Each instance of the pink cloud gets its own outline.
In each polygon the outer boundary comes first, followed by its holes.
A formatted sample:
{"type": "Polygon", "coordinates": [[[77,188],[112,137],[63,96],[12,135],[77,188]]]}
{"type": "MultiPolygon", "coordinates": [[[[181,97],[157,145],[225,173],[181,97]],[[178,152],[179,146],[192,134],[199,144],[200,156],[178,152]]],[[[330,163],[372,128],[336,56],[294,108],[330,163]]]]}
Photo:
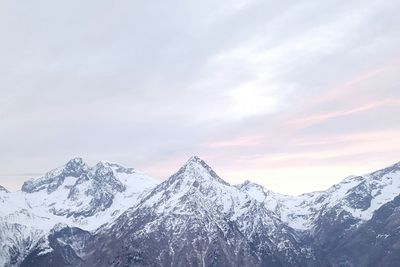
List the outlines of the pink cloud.
{"type": "Polygon", "coordinates": [[[380,140],[384,139],[385,140],[391,140],[400,139],[400,131],[378,131],[376,132],[364,132],[348,134],[336,136],[330,136],[332,137],[314,139],[310,141],[306,140],[297,141],[296,146],[301,147],[305,147],[322,146],[331,145],[349,142],[363,142],[380,140]]]}
{"type": "Polygon", "coordinates": [[[363,105],[358,107],[352,108],[345,110],[336,111],[318,114],[298,119],[295,119],[292,123],[300,125],[303,127],[314,124],[319,123],[326,120],[339,117],[350,115],[386,106],[395,106],[400,105],[400,99],[387,99],[380,101],[363,105]]]}

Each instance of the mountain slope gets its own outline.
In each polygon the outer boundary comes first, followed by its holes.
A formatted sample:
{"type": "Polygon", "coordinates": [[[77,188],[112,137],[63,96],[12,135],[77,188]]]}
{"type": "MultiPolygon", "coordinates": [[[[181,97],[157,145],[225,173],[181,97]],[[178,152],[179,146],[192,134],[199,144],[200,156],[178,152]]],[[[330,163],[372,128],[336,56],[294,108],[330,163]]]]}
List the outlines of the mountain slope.
{"type": "MultiPolygon", "coordinates": [[[[140,173],[131,168],[125,168],[117,164],[102,162],[97,163],[94,167],[90,167],[79,158],[70,161],[64,166],[47,173],[44,177],[26,182],[22,187],[22,192],[26,201],[30,207],[36,211],[41,210],[46,214],[49,212],[54,215],[70,218],[79,225],[84,224],[90,221],[90,217],[95,216],[97,222],[99,222],[99,214],[106,217],[111,217],[103,211],[121,212],[117,206],[127,203],[122,209],[130,207],[137,199],[138,195],[155,186],[156,184],[155,180],[140,173]],[[121,198],[129,198],[129,202],[125,201],[121,198]]],[[[98,224],[92,227],[94,229],[98,227],[98,224]]],[[[104,220],[103,223],[107,222],[109,220],[104,220]]]]}
{"type": "Polygon", "coordinates": [[[137,266],[195,266],[199,265],[210,266],[282,266],[290,264],[296,265],[307,264],[309,253],[300,247],[296,233],[281,223],[281,221],[261,203],[222,180],[205,162],[194,156],[175,174],[154,189],[136,206],[128,210],[113,223],[102,227],[88,246],[92,247],[96,244],[103,244],[94,251],[85,251],[88,257],[84,257],[85,265],[90,266],[122,265],[137,266]]]}
{"type": "Polygon", "coordinates": [[[289,196],[278,194],[268,190],[261,186],[249,181],[237,186],[240,190],[246,192],[267,205],[270,210],[275,212],[280,218],[284,222],[291,227],[298,230],[308,230],[317,227],[317,221],[333,213],[345,213],[356,222],[364,222],[372,218],[373,213],[384,204],[394,199],[400,192],[400,162],[384,169],[368,174],[361,176],[351,176],[347,178],[325,191],[309,193],[298,196],[289,196]]]}
{"type": "Polygon", "coordinates": [[[0,236],[0,243],[2,247],[0,254],[0,266],[12,262],[13,255],[23,255],[28,251],[57,224],[61,223],[82,228],[88,230],[94,230],[103,224],[111,221],[127,209],[136,203],[142,194],[156,186],[157,182],[153,179],[130,168],[125,168],[117,164],[101,161],[93,167],[88,166],[81,158],[71,160],[65,165],[46,174],[41,178],[25,182],[20,191],[14,192],[0,191],[0,223],[4,229],[0,236]]]}
{"type": "Polygon", "coordinates": [[[325,255],[332,266],[400,266],[400,193],[395,199],[387,203],[378,209],[370,220],[342,236],[330,249],[325,255]]]}
{"type": "MultiPolygon", "coordinates": [[[[23,201],[13,193],[0,192],[0,201],[11,203],[14,198],[16,205],[31,202],[29,207],[4,214],[0,218],[8,224],[17,223],[22,218],[27,221],[47,220],[51,227],[35,236],[35,228],[21,230],[22,238],[14,234],[15,246],[20,249],[13,249],[8,255],[13,262],[25,266],[339,266],[398,266],[400,250],[399,238],[400,220],[400,163],[367,175],[349,177],[325,191],[304,194],[296,197],[277,194],[249,181],[240,185],[232,186],[219,177],[204,161],[197,157],[193,157],[171,177],[157,186],[144,187],[139,190],[130,189],[141,182],[134,170],[124,168],[116,164],[101,162],[94,167],[88,167],[78,160],[74,160],[75,167],[55,171],[36,181],[25,184],[23,201]],[[46,196],[35,202],[29,201],[34,194],[46,196]],[[54,217],[62,218],[63,225],[54,225],[54,217]],[[64,196],[53,203],[53,196],[64,196]],[[85,205],[77,205],[83,198],[85,205]],[[95,193],[87,188],[97,188],[95,193]]],[[[13,232],[13,225],[5,225],[6,231],[0,232],[0,238],[13,232]]]]}

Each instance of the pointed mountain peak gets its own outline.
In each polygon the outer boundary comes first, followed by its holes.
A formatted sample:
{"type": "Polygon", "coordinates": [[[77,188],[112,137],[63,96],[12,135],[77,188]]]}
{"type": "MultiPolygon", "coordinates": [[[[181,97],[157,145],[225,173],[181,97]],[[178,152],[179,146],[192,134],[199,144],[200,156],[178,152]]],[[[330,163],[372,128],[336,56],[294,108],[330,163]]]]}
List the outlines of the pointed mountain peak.
{"type": "Polygon", "coordinates": [[[184,168],[190,168],[188,169],[198,166],[196,167],[201,167],[210,171],[212,171],[212,168],[203,160],[200,157],[196,156],[192,156],[192,157],[188,159],[186,163],[181,167],[184,168]]]}
{"type": "Polygon", "coordinates": [[[68,161],[67,165],[80,165],[84,164],[83,159],[80,157],[75,157],[68,161]]]}
{"type": "Polygon", "coordinates": [[[207,184],[207,187],[212,184],[217,184],[230,185],[219,177],[210,166],[197,156],[194,156],[189,159],[178,171],[158,187],[161,188],[168,187],[174,185],[179,185],[178,188],[183,184],[197,187],[202,184],[207,184]]]}
{"type": "Polygon", "coordinates": [[[179,170],[165,181],[153,189],[142,201],[143,205],[158,206],[160,212],[164,212],[169,209],[176,207],[179,209],[188,205],[192,207],[193,203],[204,203],[212,199],[216,201],[222,199],[229,198],[221,202],[230,203],[231,199],[228,192],[233,192],[238,193],[239,191],[217,175],[210,166],[197,156],[194,156],[189,159],[179,170]]]}
{"type": "Polygon", "coordinates": [[[96,164],[95,169],[95,176],[102,177],[106,177],[113,176],[113,171],[111,167],[107,164],[102,163],[104,162],[100,162],[96,164]]]}
{"type": "Polygon", "coordinates": [[[21,189],[23,192],[32,193],[43,190],[47,190],[48,193],[52,193],[56,190],[63,184],[66,177],[73,177],[77,178],[88,172],[89,168],[87,164],[83,160],[83,159],[78,157],[70,160],[63,166],[55,169],[46,173],[44,176],[37,179],[32,179],[27,181],[23,184],[21,189]]]}
{"type": "Polygon", "coordinates": [[[71,159],[65,166],[64,168],[66,172],[70,173],[72,175],[81,173],[86,170],[88,169],[88,167],[86,163],[84,162],[82,158],[78,157],[71,159]]]}
{"type": "Polygon", "coordinates": [[[189,158],[189,160],[185,163],[183,167],[198,166],[202,166],[203,168],[211,170],[211,167],[203,160],[197,156],[192,156],[194,157],[189,158]]]}
{"type": "Polygon", "coordinates": [[[176,174],[171,177],[172,178],[187,179],[192,180],[196,180],[200,182],[203,181],[216,181],[223,184],[230,185],[219,177],[209,165],[203,160],[197,156],[193,156],[184,164],[176,174]]]}
{"type": "Polygon", "coordinates": [[[188,161],[187,162],[187,163],[194,162],[204,162],[200,157],[196,156],[191,156],[193,157],[190,157],[188,161]]]}

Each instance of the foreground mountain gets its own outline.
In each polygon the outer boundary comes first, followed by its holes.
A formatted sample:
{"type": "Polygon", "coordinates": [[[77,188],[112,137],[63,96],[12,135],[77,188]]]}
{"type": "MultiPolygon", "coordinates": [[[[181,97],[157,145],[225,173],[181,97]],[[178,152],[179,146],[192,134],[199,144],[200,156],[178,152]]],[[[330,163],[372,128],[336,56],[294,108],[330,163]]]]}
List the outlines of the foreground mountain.
{"type": "Polygon", "coordinates": [[[179,171],[157,187],[136,206],[128,210],[111,225],[99,229],[91,244],[103,243],[102,248],[86,252],[92,256],[85,258],[85,263],[89,266],[122,265],[157,266],[188,266],[193,265],[216,266],[279,266],[287,264],[296,265],[304,264],[307,257],[298,243],[296,233],[284,224],[261,203],[222,180],[204,161],[194,156],[179,171]]]}
{"type": "Polygon", "coordinates": [[[400,195],[395,198],[378,209],[370,220],[360,226],[357,230],[347,233],[340,238],[332,249],[325,254],[328,260],[335,265],[374,266],[399,266],[400,262],[400,195]]]}
{"type": "Polygon", "coordinates": [[[94,167],[89,167],[80,159],[74,159],[65,166],[49,173],[42,178],[25,183],[21,192],[11,193],[0,190],[0,201],[5,200],[9,205],[20,206],[27,202],[28,207],[12,208],[18,211],[13,221],[12,212],[1,216],[1,220],[7,225],[0,231],[0,240],[7,240],[7,236],[12,236],[16,246],[8,246],[9,254],[1,254],[3,265],[40,266],[378,266],[400,266],[400,195],[400,163],[364,176],[351,176],[326,191],[310,193],[296,197],[277,194],[249,181],[240,185],[232,186],[219,177],[203,160],[193,156],[178,172],[162,183],[157,185],[152,179],[116,164],[101,162],[94,167]],[[12,228],[14,222],[22,219],[28,222],[47,221],[47,229],[37,227],[32,223],[15,224],[24,230],[12,228]],[[12,203],[6,199],[14,194],[24,196],[23,201],[12,203]],[[16,247],[19,253],[12,253],[16,247]]]}

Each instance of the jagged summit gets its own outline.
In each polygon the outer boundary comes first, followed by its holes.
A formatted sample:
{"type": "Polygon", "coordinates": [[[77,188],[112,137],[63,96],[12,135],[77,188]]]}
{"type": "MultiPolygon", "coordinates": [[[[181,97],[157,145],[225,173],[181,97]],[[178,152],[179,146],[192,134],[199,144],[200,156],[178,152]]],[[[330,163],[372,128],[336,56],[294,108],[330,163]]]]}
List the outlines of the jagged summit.
{"type": "Polygon", "coordinates": [[[37,179],[32,179],[24,183],[21,189],[23,192],[32,193],[40,191],[45,189],[49,195],[54,192],[66,182],[73,183],[68,186],[75,186],[83,183],[86,181],[93,180],[101,182],[102,181],[106,183],[116,185],[118,191],[123,191],[124,189],[120,182],[115,178],[114,171],[119,172],[124,172],[129,174],[133,173],[133,169],[124,167],[119,165],[101,161],[92,167],[85,163],[83,159],[79,157],[77,157],[68,161],[66,164],[47,173],[44,176],[37,179]]]}
{"type": "Polygon", "coordinates": [[[157,186],[148,196],[143,199],[143,204],[158,207],[158,211],[163,212],[170,210],[174,210],[176,203],[181,203],[176,208],[185,208],[187,204],[191,207],[193,202],[208,202],[212,199],[214,200],[213,204],[217,205],[217,201],[221,207],[222,206],[227,203],[231,204],[228,199],[239,191],[236,188],[231,186],[217,175],[210,166],[206,164],[203,160],[196,156],[189,159],[177,172],[165,181],[157,186]]]}
{"type": "Polygon", "coordinates": [[[187,162],[199,162],[203,161],[204,162],[199,156],[195,155],[191,157],[190,157],[187,162]]]}
{"type": "Polygon", "coordinates": [[[198,164],[203,166],[203,167],[211,169],[211,167],[205,163],[206,162],[199,157],[197,156],[193,156],[191,157],[190,157],[182,167],[191,166],[198,164]]]}
{"type": "Polygon", "coordinates": [[[79,173],[87,169],[88,167],[86,163],[84,162],[82,158],[78,157],[76,157],[67,162],[67,163],[64,168],[66,168],[64,169],[72,174],[75,173],[79,173]]]}
{"type": "MultiPolygon", "coordinates": [[[[138,194],[149,188],[154,186],[158,183],[151,178],[143,174],[135,172],[133,168],[127,168],[115,163],[111,163],[107,161],[101,161],[92,167],[86,164],[82,158],[77,157],[72,159],[62,166],[47,173],[41,178],[30,180],[24,183],[21,190],[32,206],[44,207],[56,216],[63,216],[77,218],[87,218],[108,210],[113,204],[117,198],[117,206],[124,207],[136,201],[138,194]],[[126,203],[121,203],[125,197],[131,199],[126,203]]],[[[122,212],[118,209],[115,214],[122,212]]]]}
{"type": "Polygon", "coordinates": [[[214,170],[203,160],[197,156],[193,156],[179,169],[179,171],[169,178],[173,180],[177,179],[192,180],[196,180],[199,182],[211,181],[215,181],[226,185],[230,185],[228,183],[218,176],[214,170]]]}
{"type": "Polygon", "coordinates": [[[123,173],[130,174],[137,173],[137,172],[134,168],[126,167],[123,166],[117,163],[104,160],[102,160],[96,165],[100,165],[98,164],[112,168],[113,170],[114,171],[118,173],[123,173]]]}
{"type": "Polygon", "coordinates": [[[86,173],[89,169],[88,165],[84,162],[82,158],[77,157],[70,160],[67,163],[61,167],[54,169],[43,176],[37,179],[32,179],[27,181],[23,184],[21,189],[23,192],[30,193],[37,192],[46,189],[49,194],[53,192],[63,184],[66,177],[75,177],[75,178],[79,177],[84,173],[86,173]]]}

